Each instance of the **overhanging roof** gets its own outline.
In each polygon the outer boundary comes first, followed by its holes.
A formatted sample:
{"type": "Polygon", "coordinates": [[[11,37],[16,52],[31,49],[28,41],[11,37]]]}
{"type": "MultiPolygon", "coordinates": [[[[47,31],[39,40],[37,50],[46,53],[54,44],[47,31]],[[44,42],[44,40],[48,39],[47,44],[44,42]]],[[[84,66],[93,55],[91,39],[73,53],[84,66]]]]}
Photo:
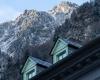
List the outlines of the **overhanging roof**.
{"type": "Polygon", "coordinates": [[[52,64],[48,62],[42,60],[31,56],[29,56],[23,67],[22,72],[23,73],[26,67],[30,60],[33,64],[36,63],[34,64],[39,65],[47,68],[51,66],[52,64]]]}
{"type": "Polygon", "coordinates": [[[81,48],[83,45],[81,41],[70,38],[71,39],[59,38],[58,39],[55,43],[53,48],[52,49],[50,53],[52,55],[55,49],[57,44],[58,44],[59,41],[65,44],[66,45],[71,46],[77,48],[81,48]]]}
{"type": "MultiPolygon", "coordinates": [[[[71,54],[65,58],[53,65],[46,70],[40,73],[34,77],[33,78],[32,80],[43,80],[41,79],[45,80],[49,80],[46,78],[49,78],[51,75],[51,77],[55,75],[60,73],[63,69],[67,69],[68,70],[67,68],[69,68],[76,63],[82,64],[80,63],[79,62],[85,59],[87,59],[87,57],[90,57],[90,59],[92,55],[95,55],[97,57],[96,55],[100,55],[100,43],[99,45],[100,41],[100,37],[99,37],[94,40],[90,42],[75,52],[71,54]]],[[[99,60],[100,62],[100,57],[99,60]]],[[[90,60],[85,60],[88,61],[90,60]]],[[[95,66],[97,65],[92,65],[95,66]]],[[[72,80],[74,80],[73,78],[72,80]]]]}
{"type": "Polygon", "coordinates": [[[61,39],[64,41],[67,43],[69,43],[67,44],[75,47],[80,48],[82,47],[82,42],[78,40],[76,40],[72,38],[68,39],[61,39]]]}
{"type": "Polygon", "coordinates": [[[30,58],[38,64],[46,67],[50,67],[52,64],[46,61],[44,61],[40,59],[33,57],[30,56],[30,58]]]}

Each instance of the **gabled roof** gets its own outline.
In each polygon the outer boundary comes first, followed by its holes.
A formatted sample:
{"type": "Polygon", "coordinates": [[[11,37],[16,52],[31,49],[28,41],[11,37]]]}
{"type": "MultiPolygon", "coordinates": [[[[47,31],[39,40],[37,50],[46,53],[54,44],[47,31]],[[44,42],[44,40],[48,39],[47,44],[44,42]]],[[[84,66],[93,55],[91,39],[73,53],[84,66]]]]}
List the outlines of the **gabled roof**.
{"type": "Polygon", "coordinates": [[[65,44],[66,45],[72,46],[77,48],[81,48],[82,46],[82,42],[81,41],[70,38],[71,39],[59,38],[58,39],[55,43],[53,48],[50,54],[52,55],[59,41],[65,44]]]}
{"type": "Polygon", "coordinates": [[[35,65],[39,65],[42,66],[47,67],[47,68],[51,66],[52,64],[47,62],[34,57],[30,57],[32,56],[28,57],[28,58],[22,70],[22,74],[26,68],[26,67],[31,60],[34,66],[35,63],[35,65]]]}
{"type": "Polygon", "coordinates": [[[58,43],[61,42],[65,44],[66,45],[68,44],[60,38],[58,38],[58,39],[55,43],[50,53],[52,55],[54,51],[57,46],[58,43]]]}
{"type": "Polygon", "coordinates": [[[69,43],[67,44],[75,47],[80,48],[82,47],[82,42],[78,40],[76,40],[72,38],[68,39],[61,39],[64,41],[67,43],[69,43]]]}
{"type": "Polygon", "coordinates": [[[48,62],[44,61],[34,57],[29,57],[38,64],[46,67],[50,67],[52,64],[48,62]]]}
{"type": "Polygon", "coordinates": [[[77,77],[78,77],[86,73],[90,70],[96,69],[96,66],[99,66],[100,68],[100,43],[99,45],[100,41],[100,37],[99,37],[94,40],[85,45],[75,52],[66,57],[50,67],[46,70],[40,73],[31,79],[32,80],[48,80],[48,78],[53,77],[54,79],[56,75],[59,79],[60,73],[62,74],[62,70],[64,73],[65,70],[66,74],[65,73],[64,74],[60,76],[63,76],[65,74],[66,78],[66,80],[75,80],[76,78],[77,77]],[[83,63],[85,62],[86,64],[83,63]],[[77,70],[74,70],[75,69],[77,70]]]}

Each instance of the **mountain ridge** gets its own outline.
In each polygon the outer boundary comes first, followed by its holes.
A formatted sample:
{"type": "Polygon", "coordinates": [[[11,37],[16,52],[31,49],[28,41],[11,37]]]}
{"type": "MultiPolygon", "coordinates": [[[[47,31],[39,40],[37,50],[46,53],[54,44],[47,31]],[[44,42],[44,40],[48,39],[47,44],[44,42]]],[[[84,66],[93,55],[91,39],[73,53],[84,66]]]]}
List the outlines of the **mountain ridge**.
{"type": "Polygon", "coordinates": [[[20,72],[28,56],[33,56],[49,62],[53,61],[52,60],[51,56],[49,54],[54,43],[53,40],[54,40],[59,37],[68,38],[74,38],[74,39],[82,41],[84,44],[93,39],[99,36],[100,32],[99,23],[100,25],[100,2],[99,0],[95,0],[94,4],[87,2],[80,6],[77,6],[76,4],[65,2],[59,4],[51,10],[47,12],[34,10],[25,10],[24,13],[17,17],[15,21],[7,22],[0,25],[0,48],[1,52],[0,53],[1,57],[0,61],[1,65],[0,72],[0,79],[4,80],[21,80],[21,76],[20,72]],[[4,60],[5,64],[3,62],[4,60]]]}

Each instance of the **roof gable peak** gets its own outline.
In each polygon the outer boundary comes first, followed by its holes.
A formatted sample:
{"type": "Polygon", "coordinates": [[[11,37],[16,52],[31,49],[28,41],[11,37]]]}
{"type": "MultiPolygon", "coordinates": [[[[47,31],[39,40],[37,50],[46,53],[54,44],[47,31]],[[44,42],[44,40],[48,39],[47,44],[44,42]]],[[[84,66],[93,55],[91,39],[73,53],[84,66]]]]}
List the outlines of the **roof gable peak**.
{"type": "Polygon", "coordinates": [[[57,47],[59,46],[59,43],[61,43],[66,46],[68,45],[62,38],[58,38],[58,39],[55,43],[53,48],[50,54],[52,55],[57,47]]]}
{"type": "Polygon", "coordinates": [[[26,61],[22,70],[22,74],[25,70],[26,72],[27,67],[30,66],[35,66],[37,63],[30,58],[32,57],[28,57],[28,59],[26,61]]]}

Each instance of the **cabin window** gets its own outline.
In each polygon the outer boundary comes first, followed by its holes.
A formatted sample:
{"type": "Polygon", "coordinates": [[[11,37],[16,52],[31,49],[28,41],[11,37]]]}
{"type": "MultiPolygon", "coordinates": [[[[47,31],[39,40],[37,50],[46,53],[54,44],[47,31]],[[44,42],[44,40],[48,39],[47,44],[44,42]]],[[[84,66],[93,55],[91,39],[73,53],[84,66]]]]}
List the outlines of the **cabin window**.
{"type": "Polygon", "coordinates": [[[66,57],[66,50],[64,50],[64,51],[58,54],[57,57],[58,61],[66,57]]]}
{"type": "Polygon", "coordinates": [[[35,69],[34,69],[28,73],[28,80],[29,80],[33,77],[35,76],[35,69]]]}

